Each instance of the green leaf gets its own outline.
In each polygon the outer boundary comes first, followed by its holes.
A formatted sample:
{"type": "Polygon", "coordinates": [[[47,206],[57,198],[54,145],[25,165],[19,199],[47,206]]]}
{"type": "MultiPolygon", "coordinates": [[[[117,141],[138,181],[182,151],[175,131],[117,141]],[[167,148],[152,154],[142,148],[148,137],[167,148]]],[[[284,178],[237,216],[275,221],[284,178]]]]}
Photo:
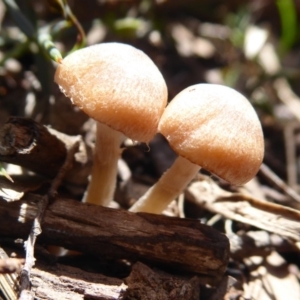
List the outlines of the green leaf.
{"type": "Polygon", "coordinates": [[[276,3],[279,13],[281,21],[281,40],[280,38],[281,51],[285,52],[286,51],[292,47],[296,40],[297,36],[297,31],[298,27],[297,22],[297,14],[295,5],[294,0],[277,0],[276,3]]]}
{"type": "Polygon", "coordinates": [[[4,4],[5,4],[12,18],[21,31],[30,39],[34,38],[36,31],[33,25],[21,11],[18,6],[14,0],[4,0],[4,4]]]}
{"type": "Polygon", "coordinates": [[[60,52],[56,47],[52,40],[52,36],[44,30],[43,31],[39,31],[37,38],[38,43],[43,50],[48,54],[50,58],[56,62],[60,63],[62,60],[62,56],[60,52]]]}
{"type": "Polygon", "coordinates": [[[1,163],[0,164],[0,174],[1,174],[10,181],[13,182],[14,182],[12,178],[10,176],[6,171],[4,167],[3,167],[1,163]]]}

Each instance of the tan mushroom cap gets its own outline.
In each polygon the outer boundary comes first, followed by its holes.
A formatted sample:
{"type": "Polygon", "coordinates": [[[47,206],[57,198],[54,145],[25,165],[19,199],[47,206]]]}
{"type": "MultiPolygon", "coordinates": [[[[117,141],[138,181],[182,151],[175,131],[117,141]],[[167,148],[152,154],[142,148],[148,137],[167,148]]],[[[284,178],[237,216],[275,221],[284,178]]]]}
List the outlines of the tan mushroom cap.
{"type": "Polygon", "coordinates": [[[190,87],[179,93],[170,103],[163,113],[159,126],[159,131],[166,137],[174,151],[175,151],[181,156],[217,175],[232,184],[240,185],[245,183],[255,176],[262,162],[264,153],[264,140],[261,125],[256,113],[249,101],[239,93],[232,89],[224,86],[212,84],[199,84],[190,87]]]}
{"type": "Polygon", "coordinates": [[[85,48],[77,51],[64,58],[62,62],[58,67],[55,74],[55,80],[67,97],[71,98],[72,102],[92,118],[113,128],[114,129],[123,133],[131,139],[143,142],[149,142],[156,132],[160,117],[167,103],[167,88],[164,80],[159,70],[149,57],[143,52],[129,45],[118,43],[104,43],[85,48]]]}

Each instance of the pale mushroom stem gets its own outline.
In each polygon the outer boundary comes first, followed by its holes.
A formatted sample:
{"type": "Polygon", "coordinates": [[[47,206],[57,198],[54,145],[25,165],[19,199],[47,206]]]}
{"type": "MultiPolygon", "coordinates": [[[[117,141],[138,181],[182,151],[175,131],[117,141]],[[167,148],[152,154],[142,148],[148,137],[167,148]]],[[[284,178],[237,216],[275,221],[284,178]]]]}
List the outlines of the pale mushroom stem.
{"type": "Polygon", "coordinates": [[[196,175],[200,169],[199,166],[180,156],[179,156],[171,167],[161,177],[158,182],[147,191],[128,211],[135,212],[144,212],[160,214],[184,189],[196,175]]]}
{"type": "Polygon", "coordinates": [[[107,206],[113,198],[116,185],[117,169],[118,161],[120,157],[121,153],[120,145],[125,138],[123,134],[113,129],[106,125],[97,122],[97,128],[96,139],[92,172],[90,182],[83,201],[89,203],[98,205],[107,206]]]}

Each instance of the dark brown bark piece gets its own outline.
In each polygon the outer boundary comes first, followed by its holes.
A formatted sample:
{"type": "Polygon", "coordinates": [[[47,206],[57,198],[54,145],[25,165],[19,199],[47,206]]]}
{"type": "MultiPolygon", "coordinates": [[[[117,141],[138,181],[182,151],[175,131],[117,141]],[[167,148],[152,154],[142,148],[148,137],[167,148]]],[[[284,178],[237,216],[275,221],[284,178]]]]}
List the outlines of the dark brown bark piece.
{"type": "Polygon", "coordinates": [[[75,157],[72,170],[69,171],[65,179],[68,182],[74,184],[87,184],[87,178],[90,172],[91,164],[90,156],[91,150],[87,149],[83,142],[79,136],[69,136],[37,123],[30,119],[15,117],[11,117],[0,129],[0,161],[19,165],[27,169],[49,178],[54,178],[57,173],[64,162],[68,151],[76,141],[80,142],[79,150],[75,157]]]}
{"type": "MultiPolygon", "coordinates": [[[[57,199],[46,210],[42,227],[42,233],[39,240],[53,245],[57,245],[89,254],[110,258],[125,258],[134,261],[142,261],[168,267],[178,271],[190,272],[219,277],[224,273],[229,259],[229,243],[227,237],[210,227],[203,225],[198,220],[183,219],[143,213],[135,214],[131,212],[86,204],[67,199],[57,199]]],[[[26,200],[10,203],[0,201],[0,235],[5,236],[26,238],[31,227],[32,221],[36,213],[36,204],[42,197],[35,195],[28,195],[26,200]]]]}
{"type": "Polygon", "coordinates": [[[0,130],[0,161],[16,164],[49,177],[53,177],[58,171],[60,167],[63,163],[66,156],[67,150],[63,142],[49,132],[47,128],[35,122],[30,119],[11,117],[8,121],[0,130]]]}
{"type": "Polygon", "coordinates": [[[125,281],[128,286],[127,290],[124,293],[124,300],[136,299],[147,300],[199,300],[200,294],[200,286],[198,278],[195,276],[190,278],[175,276],[169,274],[158,270],[154,270],[141,263],[137,263],[133,266],[132,271],[125,281]]]}

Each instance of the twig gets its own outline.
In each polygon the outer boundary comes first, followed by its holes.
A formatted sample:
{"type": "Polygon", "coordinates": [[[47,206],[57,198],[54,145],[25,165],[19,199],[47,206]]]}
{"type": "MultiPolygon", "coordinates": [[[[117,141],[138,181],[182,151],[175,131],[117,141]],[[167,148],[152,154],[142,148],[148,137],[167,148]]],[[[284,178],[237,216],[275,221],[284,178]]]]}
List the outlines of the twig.
{"type": "Polygon", "coordinates": [[[206,222],[206,225],[210,226],[214,226],[217,222],[221,220],[223,217],[221,214],[216,214],[206,222]]]}
{"type": "Polygon", "coordinates": [[[60,6],[64,15],[64,18],[67,20],[72,22],[75,26],[78,31],[77,41],[72,50],[73,51],[81,48],[85,46],[86,42],[86,37],[85,32],[82,26],[73,13],[69,5],[68,4],[67,0],[58,0],[57,2],[60,6]]]}
{"type": "Polygon", "coordinates": [[[284,127],[284,136],[285,146],[286,156],[287,168],[286,166],[287,172],[287,181],[289,186],[293,188],[297,188],[297,160],[296,149],[295,134],[294,132],[296,127],[299,126],[298,121],[295,125],[295,122],[287,122],[287,123],[284,127]]]}
{"type": "Polygon", "coordinates": [[[221,197],[221,198],[216,200],[217,202],[228,201],[247,201],[251,206],[266,212],[286,218],[295,221],[299,221],[300,219],[300,213],[298,210],[278,204],[261,200],[262,199],[255,198],[251,195],[240,193],[233,193],[230,195],[225,197],[221,197]]]}
{"type": "Polygon", "coordinates": [[[28,239],[25,244],[26,253],[25,264],[20,276],[20,295],[19,300],[24,300],[35,299],[31,292],[31,287],[30,278],[31,270],[35,263],[34,252],[34,246],[38,235],[42,233],[41,226],[44,214],[49,203],[55,196],[56,192],[64,177],[67,172],[71,167],[73,158],[79,146],[79,142],[76,142],[70,149],[67,154],[66,160],[55,178],[52,183],[48,193],[44,196],[38,204],[38,209],[37,214],[33,222],[32,228],[30,233],[28,239]]]}
{"type": "Polygon", "coordinates": [[[297,194],[295,190],[290,187],[273,172],[267,165],[263,164],[262,164],[260,168],[260,170],[263,174],[265,176],[274,184],[283,191],[296,202],[300,203],[300,196],[297,194]]]}
{"type": "Polygon", "coordinates": [[[181,193],[178,198],[178,205],[179,217],[181,218],[185,218],[184,205],[184,193],[181,193]]]}
{"type": "Polygon", "coordinates": [[[300,105],[299,98],[293,91],[289,83],[285,78],[282,77],[277,79],[274,82],[274,89],[276,90],[278,98],[282,101],[297,120],[300,120],[300,105]]]}
{"type": "Polygon", "coordinates": [[[214,213],[221,214],[223,217],[254,226],[261,229],[280,235],[285,238],[289,239],[295,245],[300,244],[299,228],[300,214],[298,210],[259,199],[255,198],[250,195],[241,193],[234,193],[221,189],[210,177],[205,177],[205,179],[194,182],[187,188],[187,195],[189,200],[214,213]]]}

